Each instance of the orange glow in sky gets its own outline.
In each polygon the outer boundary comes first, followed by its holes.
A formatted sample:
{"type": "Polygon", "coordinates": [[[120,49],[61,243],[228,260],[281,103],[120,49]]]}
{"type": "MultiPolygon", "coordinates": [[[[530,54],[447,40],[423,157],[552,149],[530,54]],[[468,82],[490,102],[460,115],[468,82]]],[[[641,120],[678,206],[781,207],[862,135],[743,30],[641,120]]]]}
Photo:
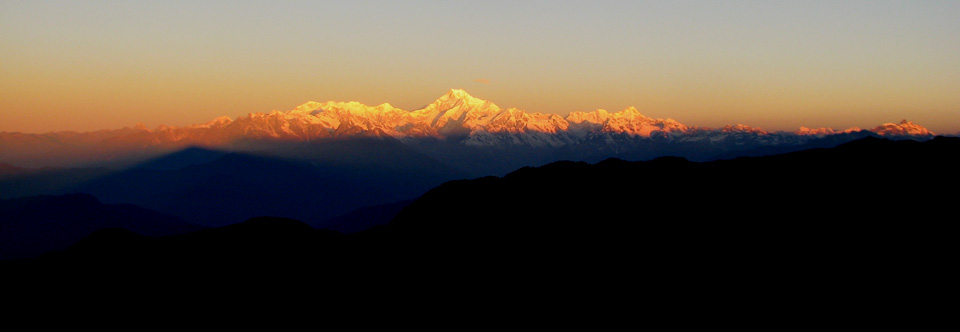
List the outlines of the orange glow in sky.
{"type": "Polygon", "coordinates": [[[178,126],[205,122],[217,117],[289,109],[309,100],[359,101],[372,106],[386,102],[406,110],[418,109],[453,87],[506,107],[564,115],[572,111],[619,110],[632,105],[649,117],[672,118],[689,125],[714,127],[739,123],[771,130],[793,131],[800,127],[866,128],[906,118],[939,133],[960,133],[960,10],[958,1],[669,1],[634,2],[602,1],[489,1],[479,2],[423,1],[278,2],[268,1],[110,1],[100,2],[54,1],[0,2],[0,131],[40,132],[66,130],[84,131],[125,127],[140,123],[153,127],[162,124],[178,126]]]}

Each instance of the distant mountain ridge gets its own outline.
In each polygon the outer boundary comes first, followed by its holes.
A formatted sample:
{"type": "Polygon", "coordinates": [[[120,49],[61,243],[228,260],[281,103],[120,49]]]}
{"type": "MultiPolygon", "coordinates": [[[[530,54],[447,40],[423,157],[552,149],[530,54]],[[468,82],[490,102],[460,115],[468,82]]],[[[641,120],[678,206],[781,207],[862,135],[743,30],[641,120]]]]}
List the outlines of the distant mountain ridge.
{"type": "MultiPolygon", "coordinates": [[[[239,135],[249,138],[269,138],[289,140],[312,140],[326,138],[361,136],[390,136],[396,138],[419,137],[432,137],[441,138],[479,135],[483,133],[500,134],[568,133],[576,137],[591,132],[617,133],[645,137],[692,133],[697,130],[717,130],[723,132],[747,132],[766,135],[770,132],[740,124],[715,129],[690,127],[671,119],[648,118],[632,106],[615,113],[600,109],[590,112],[572,112],[565,118],[555,114],[531,113],[515,108],[504,109],[489,101],[477,98],[460,89],[452,89],[432,103],[419,110],[408,111],[393,107],[388,103],[372,106],[356,102],[307,102],[289,111],[275,111],[268,113],[252,113],[233,121],[228,117],[220,117],[204,124],[181,127],[160,127],[146,132],[155,133],[158,141],[192,140],[202,144],[206,138],[215,144],[218,138],[239,135]],[[201,132],[220,133],[213,135],[202,135],[201,132]]],[[[878,126],[870,131],[882,136],[899,135],[934,136],[934,133],[919,125],[904,120],[898,124],[888,123],[878,126]]],[[[822,135],[860,131],[857,127],[840,130],[829,128],[813,129],[802,127],[793,134],[802,135],[822,135]]],[[[562,144],[556,141],[531,141],[530,144],[545,143],[562,144]]],[[[468,144],[483,144],[483,141],[467,139],[468,144]]]]}
{"type": "MultiPolygon", "coordinates": [[[[206,226],[221,226],[264,215],[302,220],[314,226],[333,227],[341,223],[335,217],[372,206],[395,207],[394,203],[415,198],[437,185],[452,180],[504,175],[522,167],[539,166],[563,160],[593,163],[612,158],[639,162],[669,155],[699,161],[778,154],[814,148],[828,148],[868,136],[927,141],[932,135],[928,130],[907,121],[879,126],[873,131],[856,130],[806,129],[797,133],[771,132],[741,124],[715,128],[690,127],[671,119],[648,118],[632,107],[619,112],[574,112],[565,118],[552,114],[530,113],[514,108],[505,109],[455,88],[420,110],[406,111],[387,104],[370,106],[355,102],[309,102],[287,112],[255,113],[233,120],[224,116],[204,124],[150,130],[144,127],[85,133],[60,133],[38,134],[0,133],[0,199],[44,195],[87,193],[108,204],[133,204],[181,218],[188,222],[206,226]]],[[[365,215],[384,214],[373,209],[365,215]]],[[[356,229],[347,224],[338,229],[356,229]]]]}
{"type": "MultiPolygon", "coordinates": [[[[356,102],[307,102],[291,110],[249,114],[235,119],[223,116],[206,123],[180,127],[160,126],[151,130],[141,125],[131,128],[83,133],[63,132],[40,134],[0,133],[0,160],[19,166],[31,167],[62,163],[67,160],[140,159],[191,146],[243,149],[252,141],[312,142],[326,140],[365,137],[390,138],[413,144],[422,139],[434,139],[454,141],[463,146],[484,148],[510,146],[553,149],[578,145],[598,138],[615,142],[657,139],[662,143],[714,145],[721,144],[731,135],[739,136],[741,145],[759,146],[778,145],[799,145],[824,136],[862,132],[859,127],[837,130],[826,128],[813,129],[802,127],[796,132],[770,132],[740,124],[716,128],[691,127],[672,119],[649,118],[632,106],[615,113],[600,109],[590,112],[572,112],[565,118],[555,114],[533,113],[514,108],[504,109],[492,102],[477,98],[460,89],[453,89],[422,109],[407,111],[385,104],[371,106],[356,102]],[[744,134],[752,136],[749,142],[743,141],[744,134]]],[[[919,125],[904,120],[899,123],[886,123],[864,132],[889,137],[899,136],[925,139],[933,137],[934,133],[919,125]]]]}

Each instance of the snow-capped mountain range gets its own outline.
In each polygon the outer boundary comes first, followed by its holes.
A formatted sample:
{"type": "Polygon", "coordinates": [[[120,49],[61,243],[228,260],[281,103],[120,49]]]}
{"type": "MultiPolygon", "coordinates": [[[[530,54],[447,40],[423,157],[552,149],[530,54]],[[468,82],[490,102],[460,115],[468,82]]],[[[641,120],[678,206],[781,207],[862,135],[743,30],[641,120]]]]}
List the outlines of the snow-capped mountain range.
{"type": "Polygon", "coordinates": [[[691,127],[671,119],[658,119],[645,116],[632,106],[616,113],[600,109],[590,112],[572,112],[565,118],[558,115],[529,112],[515,108],[503,108],[489,101],[477,98],[460,89],[453,89],[422,109],[408,111],[385,104],[371,106],[356,102],[307,102],[291,110],[253,113],[233,119],[223,116],[206,123],[180,127],[160,126],[151,130],[141,125],[131,128],[84,133],[64,132],[41,134],[0,133],[0,160],[20,165],[38,165],[22,160],[54,154],[70,157],[93,151],[109,156],[118,155],[125,151],[150,150],[170,150],[189,146],[220,147],[237,147],[239,142],[262,141],[283,141],[304,142],[369,137],[390,138],[413,144],[424,139],[436,139],[472,148],[529,147],[539,149],[575,149],[579,155],[611,152],[611,156],[624,156],[622,151],[642,149],[646,152],[635,156],[650,156],[654,153],[682,155],[696,159],[708,159],[705,152],[723,154],[731,151],[782,145],[797,146],[812,140],[836,135],[851,134],[928,138],[936,135],[923,127],[907,121],[883,124],[871,130],[852,128],[842,130],[801,128],[795,132],[770,132],[740,124],[718,128],[691,127]],[[681,150],[699,150],[703,156],[684,155],[663,146],[682,146],[681,150]]]}
{"type": "MultiPolygon", "coordinates": [[[[767,135],[772,133],[740,124],[715,129],[690,127],[671,119],[658,119],[645,116],[632,106],[616,113],[601,109],[590,112],[572,112],[565,118],[555,114],[533,113],[514,108],[504,109],[491,102],[473,97],[464,90],[452,89],[432,103],[419,110],[408,111],[397,108],[387,103],[375,106],[371,106],[356,102],[308,102],[288,111],[275,111],[268,113],[253,113],[232,120],[228,117],[220,117],[204,124],[182,127],[160,127],[154,130],[141,129],[156,135],[159,141],[173,141],[186,140],[204,143],[204,139],[220,140],[239,137],[290,140],[310,140],[359,136],[387,136],[400,139],[429,137],[465,139],[464,143],[470,145],[487,145],[501,142],[488,140],[490,135],[512,135],[510,142],[556,146],[565,145],[594,133],[624,134],[631,137],[676,137],[707,132],[767,135]]],[[[929,136],[935,135],[925,128],[905,120],[899,124],[889,123],[877,127],[870,131],[882,136],[897,135],[929,136]]],[[[861,131],[856,127],[843,130],[827,128],[813,129],[802,127],[792,134],[820,136],[861,131]]]]}

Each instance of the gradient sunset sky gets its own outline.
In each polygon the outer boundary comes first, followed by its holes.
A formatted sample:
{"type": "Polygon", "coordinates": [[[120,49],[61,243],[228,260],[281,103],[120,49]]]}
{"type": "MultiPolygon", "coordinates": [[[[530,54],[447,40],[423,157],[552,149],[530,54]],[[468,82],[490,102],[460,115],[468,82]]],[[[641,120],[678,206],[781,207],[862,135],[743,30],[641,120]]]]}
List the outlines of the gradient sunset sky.
{"type": "Polygon", "coordinates": [[[940,133],[960,132],[960,1],[606,1],[36,1],[0,1],[0,131],[34,132],[112,129],[143,123],[147,126],[200,124],[223,114],[234,118],[248,113],[290,109],[309,100],[359,101],[371,105],[387,102],[407,110],[418,109],[455,87],[504,107],[564,115],[572,111],[619,110],[634,105],[646,116],[675,119],[687,125],[715,127],[740,123],[769,130],[793,130],[803,127],[864,128],[907,119],[940,133]]]}

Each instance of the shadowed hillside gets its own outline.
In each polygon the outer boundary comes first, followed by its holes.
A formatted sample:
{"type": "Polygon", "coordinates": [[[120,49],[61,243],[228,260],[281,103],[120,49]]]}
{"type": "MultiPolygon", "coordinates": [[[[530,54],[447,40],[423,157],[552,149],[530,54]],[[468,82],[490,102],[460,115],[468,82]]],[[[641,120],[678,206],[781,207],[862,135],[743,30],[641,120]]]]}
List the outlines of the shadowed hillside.
{"type": "Polygon", "coordinates": [[[86,296],[113,296],[156,308],[153,298],[196,298],[197,294],[220,294],[212,301],[228,303],[283,303],[303,297],[339,308],[364,308],[362,312],[423,313],[499,322],[517,317],[537,321],[546,313],[572,317],[549,322],[592,327],[631,320],[636,309],[672,322],[698,323],[688,316],[706,317],[710,324],[720,321],[791,320],[814,312],[817,320],[838,316],[869,317],[868,313],[944,313],[926,297],[947,288],[955,227],[950,217],[952,198],[937,191],[956,187],[958,179],[953,173],[960,150],[960,138],[939,138],[922,142],[867,138],[830,149],[816,149],[775,156],[700,163],[668,157],[642,163],[611,159],[595,164],[564,162],[517,170],[505,176],[448,182],[432,190],[402,210],[391,223],[349,235],[314,229],[303,223],[285,218],[255,218],[243,223],[176,236],[147,237],[118,228],[100,230],[66,250],[31,259],[0,262],[0,267],[21,292],[62,294],[80,291],[86,296]],[[517,315],[485,317],[491,304],[517,315]],[[426,306],[410,305],[409,299],[430,299],[426,306]],[[366,310],[373,301],[390,305],[366,310]]]}
{"type": "Polygon", "coordinates": [[[186,223],[178,218],[131,205],[103,204],[90,195],[74,194],[61,196],[40,196],[6,200],[0,200],[0,259],[9,259],[33,257],[45,252],[65,249],[79,240],[98,230],[105,228],[121,227],[137,233],[149,236],[161,236],[193,232],[204,227],[186,223]]]}
{"type": "Polygon", "coordinates": [[[136,167],[111,174],[78,185],[72,190],[92,194],[105,201],[135,204],[181,217],[190,222],[208,226],[221,226],[240,222],[253,217],[266,215],[293,218],[315,224],[321,221],[359,208],[415,198],[444,181],[465,177],[460,172],[410,150],[388,139],[358,139],[316,144],[301,143],[293,144],[273,143],[260,146],[249,153],[231,153],[193,148],[150,161],[136,167]]]}
{"type": "MultiPolygon", "coordinates": [[[[109,235],[65,252],[58,257],[103,257],[83,247],[111,248],[133,264],[171,268],[210,260],[239,262],[251,257],[323,261],[308,268],[317,271],[369,271],[385,269],[393,273],[470,272],[463,281],[499,273],[533,274],[540,277],[561,276],[556,283],[575,277],[595,278],[602,275],[623,283],[632,277],[637,264],[673,271],[669,276],[694,280],[707,271],[721,270],[738,275],[762,270],[782,276],[758,282],[769,283],[798,277],[781,275],[799,269],[804,274],[829,268],[834,273],[861,275],[891,265],[923,272],[932,267],[925,265],[941,257],[953,221],[936,217],[948,211],[951,198],[935,194],[937,188],[954,188],[959,180],[952,174],[960,148],[960,138],[939,138],[922,142],[866,138],[831,149],[816,149],[775,156],[697,163],[678,158],[661,158],[646,162],[628,162],[612,159],[598,163],[560,162],[536,168],[523,168],[500,178],[493,177],[449,182],[435,188],[401,211],[390,224],[347,236],[321,235],[304,225],[247,232],[240,235],[229,227],[158,240],[162,245],[137,251],[111,242],[109,235]],[[271,251],[279,243],[290,250],[271,251]]],[[[56,255],[25,264],[57,264],[56,255]]],[[[298,224],[286,221],[279,225],[298,224]]]]}

